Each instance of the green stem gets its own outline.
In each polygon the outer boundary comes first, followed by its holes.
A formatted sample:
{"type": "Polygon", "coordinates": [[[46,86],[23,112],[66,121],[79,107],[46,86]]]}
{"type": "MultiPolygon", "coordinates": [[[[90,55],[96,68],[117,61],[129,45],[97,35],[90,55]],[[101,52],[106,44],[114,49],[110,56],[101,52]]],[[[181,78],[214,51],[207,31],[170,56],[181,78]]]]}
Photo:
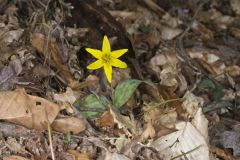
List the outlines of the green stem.
{"type": "Polygon", "coordinates": [[[164,100],[163,101],[153,104],[155,105],[150,106],[149,110],[148,108],[146,112],[149,113],[156,108],[160,106],[162,106],[168,103],[171,103],[172,102],[181,100],[183,98],[178,98],[174,99],[164,100]]]}
{"type": "Polygon", "coordinates": [[[194,151],[200,148],[201,147],[203,146],[201,145],[199,145],[199,146],[191,150],[186,152],[186,153],[181,154],[170,159],[173,160],[179,158],[183,156],[187,156],[185,155],[189,154],[194,151]]]}

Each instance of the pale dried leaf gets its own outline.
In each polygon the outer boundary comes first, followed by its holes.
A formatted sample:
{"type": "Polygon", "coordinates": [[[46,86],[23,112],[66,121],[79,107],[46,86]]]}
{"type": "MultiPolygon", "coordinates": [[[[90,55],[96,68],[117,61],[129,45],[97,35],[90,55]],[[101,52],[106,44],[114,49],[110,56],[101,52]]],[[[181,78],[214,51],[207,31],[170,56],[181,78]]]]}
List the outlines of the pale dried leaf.
{"type": "Polygon", "coordinates": [[[18,41],[19,39],[22,35],[24,31],[23,29],[18,29],[16,30],[12,30],[5,33],[4,36],[1,36],[2,40],[2,42],[7,43],[5,44],[9,44],[13,42],[14,41],[18,41]]]}
{"type": "Polygon", "coordinates": [[[148,123],[146,128],[143,132],[141,136],[141,139],[145,140],[149,138],[153,138],[155,136],[156,132],[152,124],[150,123],[148,123]]]}
{"type": "Polygon", "coordinates": [[[202,111],[202,107],[201,109],[200,106],[192,121],[192,123],[199,132],[205,139],[206,140],[208,141],[208,121],[204,115],[202,111]]]}
{"type": "Polygon", "coordinates": [[[178,86],[178,82],[176,78],[176,68],[174,66],[170,65],[166,67],[161,71],[160,76],[161,81],[160,84],[165,86],[172,87],[176,87],[178,86]]]}
{"type": "Polygon", "coordinates": [[[0,102],[1,100],[0,109],[0,119],[16,123],[24,126],[28,128],[32,128],[38,130],[44,130],[46,129],[44,125],[44,124],[49,123],[51,124],[57,115],[60,109],[58,105],[40,97],[32,96],[27,94],[24,89],[18,89],[14,91],[6,91],[0,92],[0,102]]]}
{"type": "Polygon", "coordinates": [[[165,13],[167,14],[163,15],[162,19],[163,21],[164,22],[173,28],[175,28],[179,25],[183,23],[180,19],[179,17],[172,17],[169,13],[165,13]]]}
{"type": "Polygon", "coordinates": [[[119,154],[115,152],[113,153],[107,152],[105,157],[104,160],[131,160],[122,154],[119,154]]]}
{"type": "Polygon", "coordinates": [[[161,137],[153,142],[150,146],[156,149],[160,153],[162,158],[165,160],[169,160],[178,156],[182,158],[189,159],[208,160],[209,158],[209,150],[207,141],[204,138],[193,125],[189,122],[181,122],[176,124],[176,129],[178,129],[178,131],[172,133],[165,136],[161,137]],[[188,154],[183,155],[183,154],[188,152],[188,154]]]}
{"type": "Polygon", "coordinates": [[[204,102],[203,98],[195,96],[193,93],[187,92],[186,93],[184,96],[184,100],[185,99],[182,105],[183,105],[183,109],[187,111],[186,112],[192,116],[193,117],[194,117],[198,110],[203,104],[204,102]]]}
{"type": "Polygon", "coordinates": [[[171,40],[177,36],[182,33],[182,30],[177,28],[166,27],[162,27],[162,29],[161,36],[163,40],[171,40]]]}

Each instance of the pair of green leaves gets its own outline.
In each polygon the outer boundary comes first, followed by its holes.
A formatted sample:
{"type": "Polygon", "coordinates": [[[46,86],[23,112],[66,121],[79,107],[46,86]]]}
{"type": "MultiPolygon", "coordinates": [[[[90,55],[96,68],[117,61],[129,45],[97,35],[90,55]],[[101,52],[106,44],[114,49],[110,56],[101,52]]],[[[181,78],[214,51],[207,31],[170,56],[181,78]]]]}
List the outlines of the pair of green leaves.
{"type": "MultiPolygon", "coordinates": [[[[81,112],[85,117],[94,118],[99,116],[105,111],[108,109],[108,104],[110,103],[107,99],[107,98],[103,96],[99,96],[94,94],[90,94],[76,101],[74,104],[81,112]]],[[[151,82],[138,80],[134,79],[128,79],[130,80],[126,80],[119,83],[115,89],[114,93],[113,102],[113,106],[118,110],[128,101],[135,91],[139,85],[143,82],[144,82],[152,86],[154,85],[151,82]]]]}

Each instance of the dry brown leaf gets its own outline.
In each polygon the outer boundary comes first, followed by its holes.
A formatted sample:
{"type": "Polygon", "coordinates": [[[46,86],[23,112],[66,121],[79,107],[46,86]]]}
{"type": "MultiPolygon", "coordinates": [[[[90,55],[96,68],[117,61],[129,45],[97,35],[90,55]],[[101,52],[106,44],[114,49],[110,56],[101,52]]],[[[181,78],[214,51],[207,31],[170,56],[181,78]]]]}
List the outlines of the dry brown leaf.
{"type": "Polygon", "coordinates": [[[141,139],[144,140],[148,139],[149,138],[154,138],[156,133],[155,129],[154,128],[151,123],[148,123],[146,127],[146,128],[141,135],[141,139]]]}
{"type": "Polygon", "coordinates": [[[34,33],[32,37],[31,38],[31,44],[41,53],[46,57],[44,58],[51,58],[56,65],[63,76],[68,83],[68,84],[70,87],[75,88],[77,84],[77,82],[72,79],[72,76],[68,68],[65,64],[62,56],[61,55],[61,51],[57,44],[54,40],[53,38],[47,39],[46,36],[40,33],[34,33]]]}
{"type": "Polygon", "coordinates": [[[81,92],[75,91],[74,91],[69,87],[67,87],[66,90],[66,92],[62,93],[58,93],[53,95],[54,100],[58,102],[67,102],[71,104],[72,104],[81,96],[81,92]]]}
{"type": "Polygon", "coordinates": [[[240,1],[238,0],[230,0],[230,3],[232,8],[238,16],[239,14],[240,16],[240,1]]]}
{"type": "Polygon", "coordinates": [[[97,122],[98,124],[99,122],[99,127],[102,127],[100,128],[104,127],[108,127],[113,128],[114,126],[114,121],[113,117],[109,111],[105,112],[101,115],[101,116],[97,122]]]}
{"type": "Polygon", "coordinates": [[[51,124],[57,115],[60,109],[58,105],[40,97],[28,95],[25,91],[24,89],[18,89],[14,91],[8,91],[0,92],[0,102],[1,100],[0,109],[0,119],[8,121],[25,126],[26,127],[32,129],[40,130],[44,130],[46,129],[44,125],[45,123],[49,123],[51,124]]]}
{"type": "Polygon", "coordinates": [[[223,73],[226,66],[223,60],[221,60],[217,54],[219,53],[214,50],[212,50],[204,48],[190,48],[192,49],[188,49],[188,54],[189,54],[191,58],[196,58],[198,62],[199,62],[202,67],[210,73],[214,75],[219,75],[223,73]]]}
{"type": "Polygon", "coordinates": [[[91,92],[99,93],[101,89],[101,86],[99,82],[99,77],[98,77],[94,75],[90,75],[86,78],[85,82],[86,80],[86,83],[89,83],[88,88],[91,92]]]}
{"type": "Polygon", "coordinates": [[[240,67],[236,65],[232,66],[230,66],[225,69],[225,71],[229,73],[229,75],[235,77],[240,76],[240,67]]]}
{"type": "Polygon", "coordinates": [[[201,37],[200,38],[204,40],[213,40],[213,36],[214,36],[211,30],[210,30],[204,25],[203,24],[196,21],[192,24],[192,25],[191,27],[193,31],[197,33],[198,35],[199,33],[201,37]]]}
{"type": "Polygon", "coordinates": [[[84,121],[81,120],[81,119],[74,117],[60,117],[62,118],[58,118],[54,120],[52,124],[52,128],[57,131],[64,133],[73,132],[75,134],[79,133],[84,130],[85,130],[86,127],[84,121]]]}
{"type": "Polygon", "coordinates": [[[28,159],[20,156],[16,156],[12,155],[14,156],[4,157],[3,156],[3,160],[30,160],[28,159]]]}
{"type": "Polygon", "coordinates": [[[74,150],[68,150],[67,152],[75,157],[75,160],[90,160],[89,156],[87,154],[79,153],[78,151],[74,150]]]}

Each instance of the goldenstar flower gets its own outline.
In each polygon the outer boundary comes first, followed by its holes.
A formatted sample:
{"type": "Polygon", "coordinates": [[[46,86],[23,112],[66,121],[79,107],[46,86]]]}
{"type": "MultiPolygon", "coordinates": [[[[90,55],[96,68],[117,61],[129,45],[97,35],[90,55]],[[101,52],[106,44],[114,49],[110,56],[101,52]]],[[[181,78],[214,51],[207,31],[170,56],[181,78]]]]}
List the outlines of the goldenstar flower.
{"type": "Polygon", "coordinates": [[[86,51],[90,53],[91,55],[97,59],[98,60],[94,62],[87,66],[87,69],[91,69],[94,70],[103,67],[108,81],[110,84],[112,81],[112,66],[122,68],[127,68],[127,64],[124,62],[118,59],[121,56],[129,50],[127,49],[123,49],[112,51],[111,52],[111,47],[108,39],[105,35],[103,40],[102,47],[102,51],[97,49],[86,48],[86,51]]]}

